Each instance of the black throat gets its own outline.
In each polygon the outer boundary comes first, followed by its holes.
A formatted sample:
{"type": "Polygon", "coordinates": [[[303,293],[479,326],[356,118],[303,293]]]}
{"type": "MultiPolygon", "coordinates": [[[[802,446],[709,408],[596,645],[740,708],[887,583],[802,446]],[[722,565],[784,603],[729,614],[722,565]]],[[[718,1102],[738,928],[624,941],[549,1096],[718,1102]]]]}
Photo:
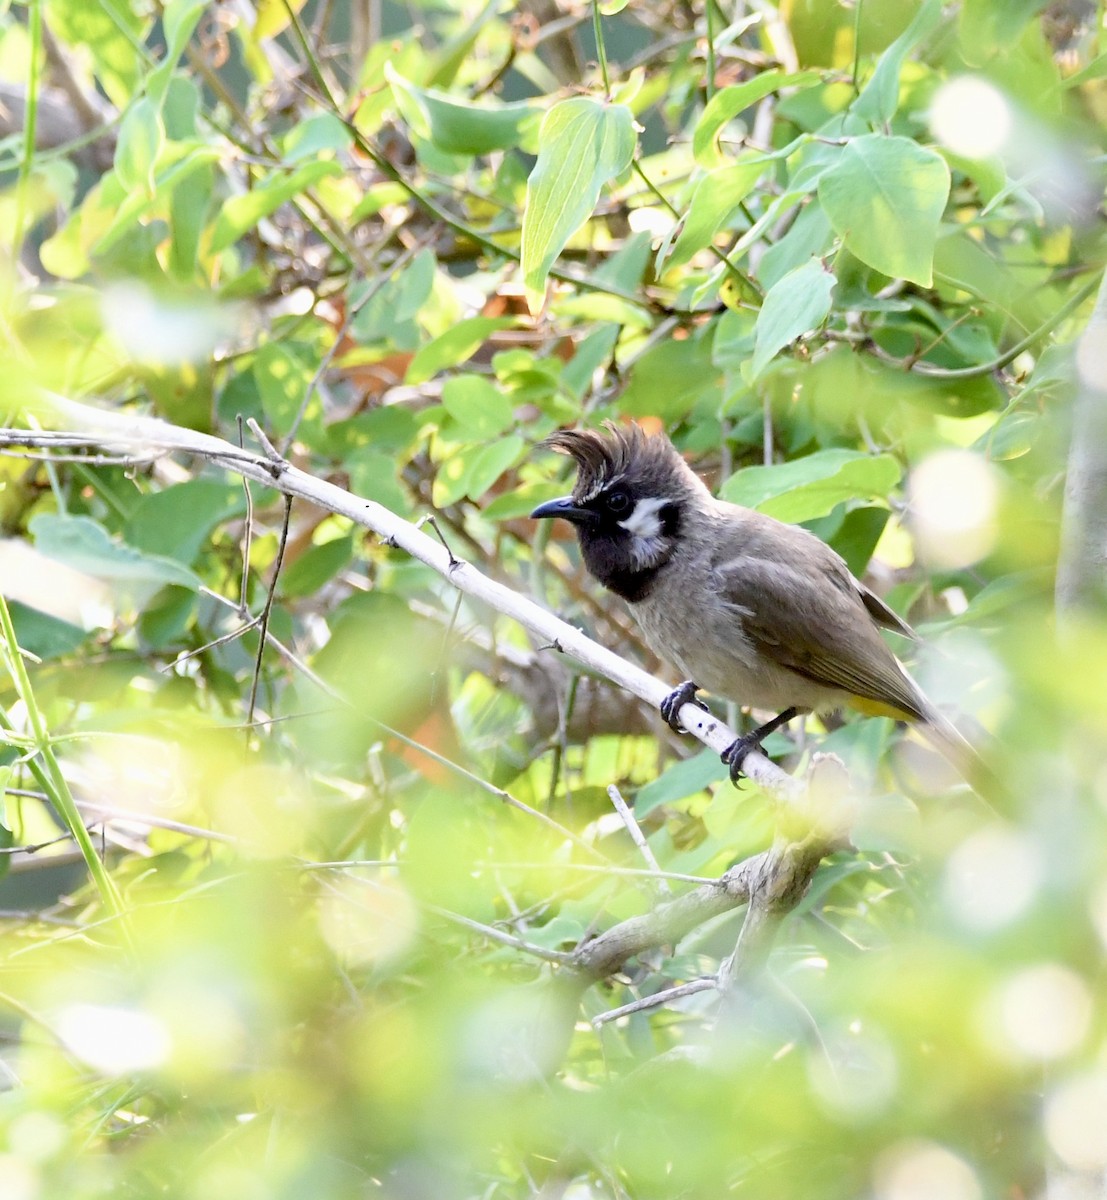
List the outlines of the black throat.
{"type": "Polygon", "coordinates": [[[638,570],[620,570],[610,573],[608,577],[600,580],[604,586],[630,603],[640,602],[648,596],[658,581],[658,577],[668,564],[666,562],[657,566],[638,570]]]}

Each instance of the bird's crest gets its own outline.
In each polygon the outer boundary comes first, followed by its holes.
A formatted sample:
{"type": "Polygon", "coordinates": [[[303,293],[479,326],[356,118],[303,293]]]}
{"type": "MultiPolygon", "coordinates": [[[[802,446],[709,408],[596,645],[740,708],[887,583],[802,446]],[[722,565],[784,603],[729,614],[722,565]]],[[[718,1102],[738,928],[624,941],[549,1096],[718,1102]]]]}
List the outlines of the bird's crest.
{"type": "Polygon", "coordinates": [[[649,435],[637,424],[618,425],[610,421],[604,421],[606,433],[595,430],[559,430],[544,440],[543,446],[572,457],[578,465],[578,475],[573,491],[573,500],[579,504],[586,503],[614,481],[633,474],[635,480],[668,479],[690,475],[696,478],[665,434],[649,435]]]}

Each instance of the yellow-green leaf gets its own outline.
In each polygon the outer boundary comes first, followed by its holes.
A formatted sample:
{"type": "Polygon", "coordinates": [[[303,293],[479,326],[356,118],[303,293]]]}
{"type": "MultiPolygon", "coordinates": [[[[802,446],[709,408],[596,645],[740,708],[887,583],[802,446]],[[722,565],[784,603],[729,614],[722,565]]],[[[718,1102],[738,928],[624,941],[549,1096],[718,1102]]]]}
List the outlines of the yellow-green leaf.
{"type": "Polygon", "coordinates": [[[631,110],[622,105],[607,105],[590,97],[578,96],[558,103],[547,114],[540,129],[538,159],[528,181],[526,204],[522,225],[522,265],[524,282],[532,310],[540,307],[549,270],[569,239],[593,211],[603,185],[630,166],[637,140],[631,110]]]}
{"type": "Polygon", "coordinates": [[[930,287],[935,244],[950,188],[950,171],[943,157],[905,137],[885,137],[873,134],[855,138],[846,145],[836,163],[819,177],[818,196],[832,225],[852,253],[865,264],[886,275],[930,287]]]}

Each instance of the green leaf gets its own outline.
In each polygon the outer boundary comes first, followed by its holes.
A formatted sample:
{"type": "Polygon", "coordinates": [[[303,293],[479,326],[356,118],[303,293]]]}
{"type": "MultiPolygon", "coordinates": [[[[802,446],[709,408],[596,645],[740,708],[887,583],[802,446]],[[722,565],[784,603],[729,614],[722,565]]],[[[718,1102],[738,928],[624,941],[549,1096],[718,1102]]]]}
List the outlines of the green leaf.
{"type": "Polygon", "coordinates": [[[656,807],[683,799],[706,788],[710,783],[722,781],[727,778],[727,769],[721,762],[717,753],[711,750],[704,750],[667,768],[662,774],[639,790],[635,796],[634,813],[640,820],[656,807]]]}
{"type": "Polygon", "coordinates": [[[718,138],[725,126],[742,112],[774,92],[786,87],[806,87],[822,81],[821,73],[814,71],[784,73],[777,70],[768,70],[743,83],[722,88],[709,101],[697,123],[693,135],[693,151],[695,159],[702,167],[715,168],[727,161],[718,144],[718,138]]]}
{"type": "Polygon", "coordinates": [[[257,0],[256,9],[256,21],[251,32],[254,40],[274,38],[288,27],[292,19],[292,13],[298,13],[304,6],[306,0],[257,0]]]}
{"type": "Polygon", "coordinates": [[[426,248],[420,251],[395,281],[395,289],[391,298],[396,320],[401,322],[411,320],[416,316],[432,294],[437,266],[437,261],[432,250],[426,248]]]}
{"type": "Polygon", "coordinates": [[[209,540],[211,531],[218,525],[243,513],[245,504],[241,487],[211,479],[193,479],[142,496],[130,515],[124,528],[125,540],[139,550],[166,555],[183,564],[193,564],[209,540]]]}
{"type": "Polygon", "coordinates": [[[513,327],[518,323],[514,317],[476,317],[463,320],[421,348],[412,359],[405,376],[405,382],[410,385],[425,382],[442,370],[460,364],[472,356],[486,340],[489,334],[499,329],[513,327]]]}
{"type": "Polygon", "coordinates": [[[201,581],[192,571],[170,558],[143,552],[119,539],[113,539],[104,527],[89,517],[40,513],[31,520],[30,527],[37,548],[41,553],[95,578],[122,585],[133,584],[177,584],[194,590],[199,588],[201,581]]]}
{"type": "Polygon", "coordinates": [[[565,489],[560,483],[544,481],[522,485],[500,495],[482,508],[482,517],[487,520],[510,520],[527,517],[531,511],[540,504],[564,495],[565,489]]]}
{"type": "Polygon", "coordinates": [[[397,351],[415,350],[419,343],[419,330],[413,319],[431,295],[435,279],[436,261],[433,252],[428,249],[419,252],[408,266],[395,277],[383,283],[379,277],[351,287],[347,302],[348,308],[355,313],[350,329],[352,336],[361,347],[379,347],[390,353],[397,351]]]}
{"type": "Polygon", "coordinates": [[[198,120],[203,101],[201,89],[195,80],[177,72],[170,78],[161,109],[167,139],[171,141],[188,141],[198,137],[198,120]]]}
{"type": "Polygon", "coordinates": [[[138,87],[146,51],[145,42],[148,20],[128,4],[100,2],[91,4],[86,0],[51,0],[49,18],[50,31],[67,44],[80,50],[82,59],[90,59],[96,81],[119,110],[123,110],[133,98],[138,87]]]}
{"type": "Polygon", "coordinates": [[[154,167],[165,141],[164,128],[159,110],[147,97],[141,97],[127,110],[121,122],[114,163],[118,177],[126,188],[149,195],[154,189],[154,167]]]}
{"type": "MultiPolygon", "coordinates": [[[[814,530],[840,554],[853,574],[859,577],[863,574],[891,515],[888,508],[875,505],[867,505],[846,510],[836,530],[829,535],[818,529],[814,530]]],[[[828,520],[833,521],[835,516],[831,515],[828,520]]]]}
{"type": "Polygon", "coordinates": [[[9,600],[8,603],[19,646],[25,651],[43,660],[63,657],[71,653],[91,636],[88,630],[16,600],[9,600]]]}
{"type": "Polygon", "coordinates": [[[721,393],[722,373],[713,363],[711,330],[706,328],[700,334],[681,339],[668,338],[645,351],[635,363],[630,381],[622,397],[621,406],[623,412],[632,416],[659,416],[668,424],[684,418],[705,395],[714,404],[721,393]]]}
{"type": "Polygon", "coordinates": [[[719,492],[723,499],[760,511],[783,521],[797,523],[826,515],[838,504],[857,499],[884,500],[898,483],[902,474],[899,462],[891,455],[870,456],[861,452],[842,449],[828,449],[779,465],[744,468],[726,481],[719,492]]]}
{"type": "Polygon", "coordinates": [[[347,150],[352,140],[352,136],[345,123],[331,113],[322,113],[299,122],[294,125],[282,142],[282,158],[285,163],[292,164],[318,157],[321,153],[332,153],[347,150]]]}
{"type": "MultiPolygon", "coordinates": [[[[216,146],[191,145],[183,143],[167,143],[161,153],[153,191],[137,188],[128,190],[116,172],[108,173],[101,182],[101,189],[89,226],[84,223],[85,205],[81,209],[81,233],[94,255],[101,256],[127,239],[125,247],[130,247],[152,233],[152,225],[139,226],[140,218],[152,208],[160,206],[176,187],[221,157],[216,146]],[[106,227],[101,227],[100,220],[108,218],[106,227]]],[[[97,189],[93,189],[85,203],[94,195],[97,189]]]]}
{"type": "Polygon", "coordinates": [[[171,192],[169,205],[171,234],[170,263],[173,274],[182,281],[193,280],[203,231],[207,221],[209,205],[213,191],[214,171],[210,164],[204,163],[181,178],[171,192]]]}
{"type": "Polygon", "coordinates": [[[889,122],[898,108],[900,75],[905,57],[936,28],[941,19],[941,0],[925,0],[906,29],[882,54],[875,71],[851,109],[854,114],[874,123],[889,122]]]}
{"type": "Polygon", "coordinates": [[[447,412],[462,429],[464,436],[476,440],[494,437],[512,425],[514,417],[512,403],[490,382],[481,376],[466,375],[447,380],[443,386],[442,402],[447,412]]]}
{"type": "MultiPolygon", "coordinates": [[[[303,346],[268,342],[259,349],[254,359],[252,374],[261,398],[265,415],[273,428],[282,434],[291,428],[293,420],[299,412],[310,387],[315,368],[303,346]]],[[[322,401],[317,390],[311,397],[300,424],[299,436],[314,446],[321,435],[322,415],[322,401]]]]}
{"type": "Polygon", "coordinates": [[[523,456],[527,445],[522,438],[512,435],[488,445],[468,445],[453,453],[440,464],[432,489],[432,501],[436,508],[446,507],[466,496],[475,500],[482,496],[503,473],[523,456]]]}
{"type": "Polygon", "coordinates": [[[403,460],[372,446],[365,446],[344,457],[344,462],[350,476],[350,490],[358,495],[375,502],[395,513],[405,516],[411,511],[411,500],[399,481],[398,470],[403,460]]]}
{"type": "Polygon", "coordinates": [[[962,0],[959,23],[959,42],[966,61],[973,65],[981,65],[1012,46],[1019,40],[1028,21],[1047,4],[1048,0],[962,0]]]}
{"type": "Polygon", "coordinates": [[[279,584],[282,597],[306,596],[312,594],[331,579],[351,561],[354,551],[353,535],[345,535],[310,547],[298,558],[283,570],[279,584]]]}
{"type": "Polygon", "coordinates": [[[801,336],[818,328],[830,312],[832,296],[836,283],[834,275],[816,258],[788,273],[773,286],[767,294],[757,319],[755,330],[755,345],[750,374],[751,381],[757,378],[779,350],[801,336]]]}
{"type": "Polygon", "coordinates": [[[674,243],[665,266],[671,269],[686,262],[697,252],[710,244],[718,231],[725,226],[766,170],[769,161],[759,155],[756,159],[740,161],[707,173],[695,185],[681,232],[674,243]]]}
{"type": "Polygon", "coordinates": [[[817,193],[833,226],[849,250],[864,263],[885,275],[931,286],[934,249],[950,188],[950,170],[942,157],[904,137],[885,137],[873,134],[855,138],[844,148],[838,162],[820,176],[817,193]]]}
{"type": "Polygon", "coordinates": [[[610,360],[621,331],[615,323],[598,325],[577,344],[572,358],[565,364],[561,379],[575,401],[580,401],[591,386],[597,370],[610,360]]]}
{"type": "Polygon", "coordinates": [[[833,232],[822,205],[817,203],[809,203],[801,209],[798,216],[786,234],[767,248],[757,265],[757,278],[762,287],[769,290],[786,274],[812,257],[821,257],[827,253],[833,240],[833,232]]]}
{"type": "Polygon", "coordinates": [[[224,204],[212,234],[211,251],[216,253],[228,247],[265,217],[275,211],[279,206],[326,177],[343,175],[343,168],[339,163],[329,160],[316,160],[304,164],[291,173],[275,172],[257,184],[250,192],[232,197],[224,204]]]}
{"type": "Polygon", "coordinates": [[[528,448],[527,443],[520,436],[510,435],[482,448],[474,462],[468,478],[466,492],[470,499],[477,500],[486,493],[504,472],[521,460],[528,448]]]}
{"type": "Polygon", "coordinates": [[[139,615],[138,630],[142,640],[148,648],[162,650],[175,645],[179,646],[183,640],[189,624],[193,619],[197,605],[197,595],[194,590],[172,585],[161,590],[153,600],[145,606],[139,615]]]}
{"type": "Polygon", "coordinates": [[[536,124],[540,110],[533,104],[526,101],[495,105],[465,102],[436,91],[419,89],[386,63],[384,73],[402,115],[412,129],[445,153],[461,155],[483,155],[494,151],[519,147],[524,140],[528,126],[536,124]]]}
{"type": "Polygon", "coordinates": [[[532,310],[540,308],[548,272],[570,237],[591,215],[603,185],[630,165],[637,140],[631,110],[621,105],[606,105],[589,97],[577,96],[556,104],[545,116],[540,130],[538,159],[528,179],[526,203],[522,225],[522,275],[532,310]]]}
{"type": "Polygon", "coordinates": [[[165,54],[158,66],[150,75],[147,85],[147,96],[160,109],[163,104],[178,62],[186,47],[207,4],[207,0],[170,0],[162,15],[162,26],[166,44],[165,54]]]}

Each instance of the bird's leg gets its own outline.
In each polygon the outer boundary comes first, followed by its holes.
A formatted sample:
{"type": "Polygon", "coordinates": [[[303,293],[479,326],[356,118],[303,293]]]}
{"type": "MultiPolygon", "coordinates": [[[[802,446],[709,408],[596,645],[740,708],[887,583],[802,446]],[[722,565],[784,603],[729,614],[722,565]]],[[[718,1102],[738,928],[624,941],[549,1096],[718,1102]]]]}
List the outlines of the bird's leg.
{"type": "Polygon", "coordinates": [[[754,750],[761,751],[761,741],[770,734],[793,719],[798,713],[797,707],[790,707],[769,721],[734,741],[721,755],[721,761],[728,766],[731,781],[736,785],[742,774],[742,765],[747,755],[754,750]]]}
{"type": "Polygon", "coordinates": [[[678,715],[682,706],[687,703],[691,703],[706,711],[710,711],[707,705],[696,698],[696,693],[699,689],[697,684],[691,680],[686,680],[679,685],[661,701],[660,710],[662,717],[675,733],[682,734],[687,732],[679,723],[678,715]]]}

